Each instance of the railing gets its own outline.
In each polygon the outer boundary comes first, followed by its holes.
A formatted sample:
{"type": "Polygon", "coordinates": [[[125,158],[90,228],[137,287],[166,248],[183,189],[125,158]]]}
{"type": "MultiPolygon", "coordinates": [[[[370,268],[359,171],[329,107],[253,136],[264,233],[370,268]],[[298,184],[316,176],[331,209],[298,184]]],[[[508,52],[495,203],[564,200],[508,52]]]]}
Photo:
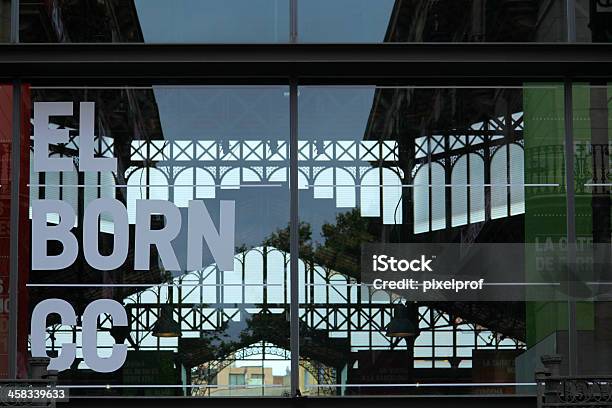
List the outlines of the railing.
{"type": "Polygon", "coordinates": [[[570,377],[560,375],[560,364],[562,360],[560,356],[543,356],[541,360],[546,368],[536,373],[537,393],[537,404],[538,408],[550,407],[612,407],[612,376],[576,376],[570,377]]]}
{"type": "Polygon", "coordinates": [[[49,365],[49,358],[30,358],[30,378],[24,379],[0,379],[0,406],[17,408],[22,407],[41,407],[56,408],[56,401],[52,398],[40,397],[40,395],[27,395],[27,390],[49,390],[57,384],[57,371],[49,371],[45,368],[49,365]]]}

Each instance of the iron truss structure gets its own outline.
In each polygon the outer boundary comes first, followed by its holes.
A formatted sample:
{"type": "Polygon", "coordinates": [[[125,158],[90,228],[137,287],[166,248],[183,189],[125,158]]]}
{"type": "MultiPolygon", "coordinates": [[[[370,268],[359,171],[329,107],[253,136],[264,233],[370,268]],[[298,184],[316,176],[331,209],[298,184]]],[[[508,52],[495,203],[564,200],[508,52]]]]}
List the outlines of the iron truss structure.
{"type": "MultiPolygon", "coordinates": [[[[244,355],[266,354],[260,342],[265,342],[286,357],[290,348],[289,339],[287,288],[289,284],[288,253],[269,247],[258,247],[236,255],[234,271],[220,271],[215,265],[177,277],[168,282],[140,291],[123,300],[129,314],[130,330],[121,337],[135,351],[171,350],[178,353],[180,361],[187,367],[197,367],[205,364],[215,372],[244,355]],[[182,331],[181,338],[159,338],[152,335],[153,327],[165,305],[172,306],[174,319],[180,323],[182,331]]],[[[308,289],[300,293],[301,357],[308,370],[320,364],[338,370],[355,362],[354,354],[360,350],[392,350],[403,345],[383,333],[391,318],[394,304],[405,300],[383,291],[375,291],[341,274],[324,267],[300,260],[300,286],[308,289]]],[[[471,366],[471,352],[476,349],[520,349],[525,346],[522,342],[478,325],[427,306],[420,306],[419,311],[419,326],[422,332],[415,342],[415,367],[450,368],[471,366]]],[[[49,327],[48,350],[53,353],[64,342],[78,335],[80,328],[56,325],[49,327]]],[[[101,350],[112,345],[119,335],[112,327],[110,316],[99,320],[99,342],[101,350]]]]}

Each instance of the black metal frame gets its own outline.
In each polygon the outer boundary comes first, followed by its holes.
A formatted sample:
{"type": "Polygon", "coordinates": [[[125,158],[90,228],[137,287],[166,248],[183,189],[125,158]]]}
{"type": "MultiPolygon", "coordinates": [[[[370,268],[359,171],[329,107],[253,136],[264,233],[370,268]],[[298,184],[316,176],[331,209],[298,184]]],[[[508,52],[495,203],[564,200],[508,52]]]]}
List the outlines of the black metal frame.
{"type": "MultiPolygon", "coordinates": [[[[568,30],[568,43],[532,43],[528,44],[490,43],[450,43],[322,44],[297,44],[296,0],[291,0],[292,15],[289,44],[34,44],[19,44],[19,1],[13,0],[12,11],[11,44],[0,44],[0,80],[14,83],[16,112],[20,105],[19,83],[50,86],[114,86],[164,84],[290,84],[291,132],[291,184],[297,186],[297,85],[331,85],[368,84],[398,86],[504,86],[521,85],[527,82],[566,82],[566,102],[571,100],[571,86],[574,81],[604,81],[612,79],[612,44],[575,44],[574,0],[567,0],[568,30]]],[[[292,295],[291,314],[292,372],[298,373],[298,327],[297,279],[292,279],[292,295]]],[[[17,307],[17,247],[11,249],[12,259],[10,300],[12,339],[16,337],[17,307]]],[[[292,226],[291,253],[298,255],[298,197],[297,188],[292,189],[291,222],[292,226]]],[[[483,404],[516,403],[524,405],[525,398],[478,398],[483,404]]],[[[18,228],[18,200],[12,200],[11,227],[18,228]]],[[[239,405],[237,400],[206,401],[208,405],[239,405]]],[[[447,402],[421,398],[412,398],[430,407],[447,402]]],[[[11,353],[9,372],[14,378],[16,370],[16,353],[11,353]]],[[[12,168],[19,169],[19,149],[13,149],[12,168]]],[[[353,399],[333,399],[332,405],[355,404],[353,399]]],[[[286,404],[287,400],[262,400],[265,405],[286,404]]],[[[19,127],[14,126],[14,147],[20,142],[19,127]]],[[[292,256],[291,270],[297,275],[297,256],[292,256]]],[[[573,136],[569,127],[566,136],[567,145],[572,146],[573,136]]],[[[17,198],[19,185],[14,178],[12,196],[17,198]]],[[[359,403],[365,405],[379,402],[361,397],[359,403]]],[[[475,407],[475,398],[466,398],[465,403],[475,407]]],[[[294,374],[291,389],[296,390],[297,378],[294,374]]],[[[570,108],[566,106],[566,120],[572,117],[570,108]]],[[[11,341],[10,350],[17,350],[16,341],[11,341]]],[[[200,405],[199,401],[180,401],[200,405]]],[[[82,404],[91,405],[89,400],[81,400],[82,404]]],[[[252,398],[242,402],[253,405],[252,398]]],[[[100,401],[106,407],[109,401],[100,401]]],[[[125,399],[126,405],[134,402],[125,399]]]]}
{"type": "Polygon", "coordinates": [[[134,85],[156,83],[240,83],[287,84],[293,79],[301,85],[326,84],[435,85],[509,85],[532,81],[559,81],[568,78],[578,81],[604,80],[612,76],[612,44],[538,43],[523,44],[455,43],[387,43],[380,44],[174,44],[0,44],[0,80],[21,79],[31,84],[60,85],[134,85]]]}

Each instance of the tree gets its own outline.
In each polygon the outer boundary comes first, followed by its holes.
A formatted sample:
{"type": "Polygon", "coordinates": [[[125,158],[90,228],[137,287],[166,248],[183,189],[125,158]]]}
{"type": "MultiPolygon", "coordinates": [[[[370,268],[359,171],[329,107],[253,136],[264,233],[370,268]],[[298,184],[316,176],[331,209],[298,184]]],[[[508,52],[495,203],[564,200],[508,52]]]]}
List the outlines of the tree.
{"type": "MultiPolygon", "coordinates": [[[[360,266],[361,244],[375,241],[375,235],[370,232],[371,225],[369,220],[362,217],[358,208],[337,215],[335,224],[325,223],[322,227],[321,235],[324,239],[324,243],[316,246],[312,243],[312,229],[309,223],[301,222],[299,226],[299,257],[305,261],[313,261],[318,264],[357,279],[360,279],[360,266]]],[[[263,244],[288,252],[290,251],[290,226],[276,231],[265,240],[263,244]]]]}
{"type": "MultiPolygon", "coordinates": [[[[311,225],[305,222],[301,222],[299,225],[299,250],[300,258],[304,260],[311,260],[313,255],[312,232],[311,225]]],[[[263,245],[272,247],[288,253],[290,252],[290,225],[282,229],[279,229],[264,240],[263,245]]]]}
{"type": "Polygon", "coordinates": [[[315,261],[320,264],[344,274],[360,280],[361,245],[365,243],[374,241],[375,237],[370,231],[370,220],[361,216],[359,209],[353,209],[345,213],[341,213],[337,215],[335,224],[325,223],[322,227],[322,235],[325,240],[323,245],[318,246],[315,253],[315,261]]]}

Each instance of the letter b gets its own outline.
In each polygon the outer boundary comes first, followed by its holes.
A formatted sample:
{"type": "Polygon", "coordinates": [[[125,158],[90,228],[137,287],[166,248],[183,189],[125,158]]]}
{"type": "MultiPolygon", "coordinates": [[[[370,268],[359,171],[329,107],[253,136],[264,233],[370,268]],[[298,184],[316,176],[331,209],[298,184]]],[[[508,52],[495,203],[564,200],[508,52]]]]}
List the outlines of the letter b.
{"type": "Polygon", "coordinates": [[[78,255],[78,242],[75,236],[70,231],[75,224],[76,220],[76,216],[72,207],[66,202],[59,200],[34,200],[32,203],[32,247],[31,254],[33,270],[59,270],[68,267],[74,263],[78,255]],[[63,246],[63,251],[58,255],[47,255],[47,242],[54,240],[61,242],[63,246]],[[58,225],[48,225],[47,220],[47,214],[54,213],[59,214],[59,221],[58,225]]]}

